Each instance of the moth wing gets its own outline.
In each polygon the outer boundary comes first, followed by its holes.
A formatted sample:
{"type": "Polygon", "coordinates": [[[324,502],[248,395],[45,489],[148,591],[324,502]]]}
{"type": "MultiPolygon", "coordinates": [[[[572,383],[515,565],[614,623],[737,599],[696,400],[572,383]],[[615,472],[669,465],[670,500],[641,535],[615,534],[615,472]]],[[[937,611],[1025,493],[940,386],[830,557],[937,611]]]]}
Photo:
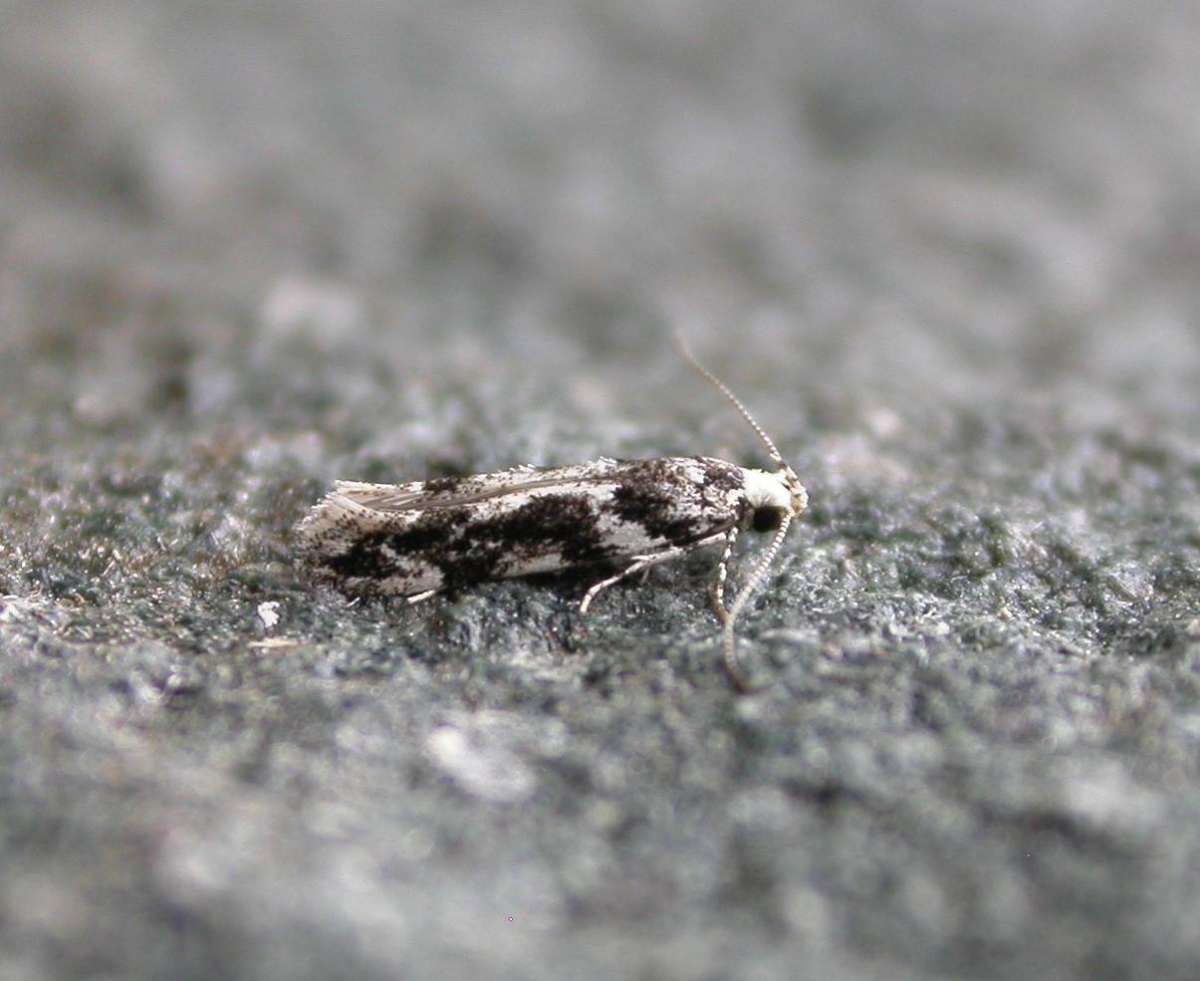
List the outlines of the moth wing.
{"type": "Polygon", "coordinates": [[[596,562],[668,558],[720,540],[743,514],[745,471],[731,464],[703,458],[660,458],[636,461],[601,460],[569,467],[537,469],[523,468],[463,478],[452,478],[395,485],[339,481],[297,527],[297,539],[308,560],[352,590],[413,595],[447,586],[552,571],[596,562]]]}
{"type": "Polygon", "coordinates": [[[364,508],[398,510],[396,503],[414,500],[422,495],[425,482],[418,481],[395,484],[372,483],[342,480],[337,480],[328,497],[336,496],[351,504],[364,508]]]}
{"type": "Polygon", "coordinates": [[[446,478],[398,484],[383,484],[348,481],[337,481],[325,502],[335,498],[347,505],[390,513],[458,507],[512,494],[522,494],[534,489],[543,489],[611,480],[622,466],[620,462],[606,458],[589,463],[555,468],[517,467],[502,471],[458,478],[446,478]]]}

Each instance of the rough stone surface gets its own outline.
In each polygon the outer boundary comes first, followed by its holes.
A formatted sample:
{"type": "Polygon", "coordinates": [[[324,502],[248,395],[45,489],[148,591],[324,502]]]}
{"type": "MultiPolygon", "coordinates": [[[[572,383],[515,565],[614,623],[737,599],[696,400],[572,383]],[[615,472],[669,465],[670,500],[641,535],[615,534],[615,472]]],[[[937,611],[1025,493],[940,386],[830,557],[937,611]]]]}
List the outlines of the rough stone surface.
{"type": "Polygon", "coordinates": [[[1200,23],[1191,4],[850,2],[587,0],[554,4],[12,1],[0,5],[0,971],[3,979],[780,978],[1195,978],[1200,960],[1200,184],[1200,23]],[[698,556],[606,593],[584,623],[574,612],[587,576],[492,585],[411,609],[384,600],[351,604],[294,568],[288,530],[333,477],[400,480],[614,456],[702,453],[761,463],[754,440],[664,341],[671,316],[756,411],[808,484],[813,504],[743,626],[742,657],[772,688],[738,698],[718,669],[717,631],[705,598],[714,556],[698,556]]]}

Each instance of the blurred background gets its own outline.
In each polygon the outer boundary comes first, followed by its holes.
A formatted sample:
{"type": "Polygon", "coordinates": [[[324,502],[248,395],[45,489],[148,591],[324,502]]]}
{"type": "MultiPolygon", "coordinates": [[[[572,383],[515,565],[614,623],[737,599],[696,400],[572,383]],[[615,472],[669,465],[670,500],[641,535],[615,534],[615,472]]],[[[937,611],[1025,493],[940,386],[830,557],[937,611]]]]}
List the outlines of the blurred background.
{"type": "MultiPolygon", "coordinates": [[[[945,0],[715,3],[657,0],[514,4],[346,2],[7,2],[0,13],[0,285],[10,394],[16,355],[82,350],[130,376],[122,391],[81,392],[83,414],[139,413],[145,357],[186,365],[212,348],[269,347],[285,335],[336,358],[357,347],[409,372],[436,336],[483,358],[532,358],[580,376],[660,350],[663,310],[679,315],[719,363],[738,358],[752,385],[876,393],[888,402],[927,395],[973,398],[1051,386],[1104,412],[1135,391],[1140,408],[1177,413],[1198,381],[1195,346],[1200,13],[1189,3],[952,3],[945,0]]],[[[231,393],[178,390],[195,408],[220,409],[231,393]]]]}

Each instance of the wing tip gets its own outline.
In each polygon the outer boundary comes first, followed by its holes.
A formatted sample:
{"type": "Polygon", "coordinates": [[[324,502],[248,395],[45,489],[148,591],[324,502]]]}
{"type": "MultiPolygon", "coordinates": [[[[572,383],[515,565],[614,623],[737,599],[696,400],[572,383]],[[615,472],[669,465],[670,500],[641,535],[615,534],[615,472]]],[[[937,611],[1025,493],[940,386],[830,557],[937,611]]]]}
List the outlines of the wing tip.
{"type": "Polygon", "coordinates": [[[328,493],[307,512],[294,528],[294,536],[305,552],[319,554],[337,553],[342,551],[368,528],[369,523],[366,519],[372,510],[349,498],[343,485],[355,483],[338,481],[328,493]]]}

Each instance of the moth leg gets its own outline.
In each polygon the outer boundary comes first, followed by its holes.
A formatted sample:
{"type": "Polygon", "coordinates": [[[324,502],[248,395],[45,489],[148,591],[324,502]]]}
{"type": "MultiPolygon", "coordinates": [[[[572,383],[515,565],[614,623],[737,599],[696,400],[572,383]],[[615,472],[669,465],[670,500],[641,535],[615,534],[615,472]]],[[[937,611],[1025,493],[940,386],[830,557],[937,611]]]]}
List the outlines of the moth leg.
{"type": "Polygon", "coordinates": [[[405,597],[405,601],[410,605],[414,605],[435,595],[440,590],[434,589],[428,590],[405,597]]]}
{"type": "Polygon", "coordinates": [[[631,564],[617,574],[596,583],[587,590],[579,606],[579,614],[585,615],[593,599],[606,588],[640,571],[648,568],[652,565],[675,557],[683,553],[684,549],[670,548],[661,553],[636,558],[631,564]]]}
{"type": "Polygon", "coordinates": [[[728,568],[738,533],[738,527],[735,523],[725,535],[725,548],[718,565],[717,578],[713,588],[712,598],[715,612],[720,622],[724,624],[728,618],[728,611],[724,603],[724,591],[728,573],[728,568]]]}
{"type": "Polygon", "coordinates": [[[579,611],[581,615],[585,615],[593,599],[606,588],[636,573],[652,566],[684,555],[696,548],[713,544],[724,538],[727,533],[721,533],[705,538],[685,546],[673,546],[667,547],[656,553],[635,557],[629,566],[618,573],[596,583],[589,588],[580,604],[579,611]]]}

